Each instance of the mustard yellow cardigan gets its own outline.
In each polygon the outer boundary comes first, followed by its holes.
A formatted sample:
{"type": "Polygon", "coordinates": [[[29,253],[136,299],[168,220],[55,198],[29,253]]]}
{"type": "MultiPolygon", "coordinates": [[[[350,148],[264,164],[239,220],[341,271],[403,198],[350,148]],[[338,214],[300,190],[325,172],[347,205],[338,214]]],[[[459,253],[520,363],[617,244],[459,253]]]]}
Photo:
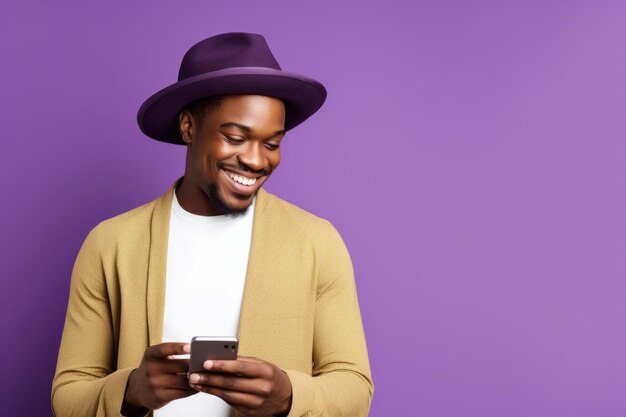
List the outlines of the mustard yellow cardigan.
{"type": "MultiPolygon", "coordinates": [[[[257,357],[275,364],[286,371],[292,383],[293,395],[290,416],[364,416],[368,413],[373,387],[350,257],[342,239],[331,224],[260,189],[255,207],[251,249],[247,271],[238,335],[240,355],[257,357]]],[[[165,278],[170,209],[176,182],[163,197],[101,223],[90,232],[80,250],[73,268],[67,314],[52,389],[52,406],[56,417],[119,416],[128,376],[138,366],[147,347],[161,342],[165,294],[165,278]]]]}

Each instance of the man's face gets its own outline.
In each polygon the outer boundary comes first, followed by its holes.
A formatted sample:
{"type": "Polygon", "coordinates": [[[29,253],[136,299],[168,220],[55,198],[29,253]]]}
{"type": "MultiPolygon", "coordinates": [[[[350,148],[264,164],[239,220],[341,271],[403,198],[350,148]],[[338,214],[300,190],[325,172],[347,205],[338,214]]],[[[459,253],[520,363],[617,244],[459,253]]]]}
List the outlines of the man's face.
{"type": "Polygon", "coordinates": [[[199,210],[209,215],[242,213],[248,208],[258,190],[273,172],[280,162],[280,143],[284,135],[285,109],[282,101],[272,97],[249,95],[223,96],[218,105],[211,108],[202,120],[195,120],[189,112],[183,112],[180,118],[182,134],[188,146],[184,183],[188,181],[195,206],[201,205],[205,207],[199,210]]]}

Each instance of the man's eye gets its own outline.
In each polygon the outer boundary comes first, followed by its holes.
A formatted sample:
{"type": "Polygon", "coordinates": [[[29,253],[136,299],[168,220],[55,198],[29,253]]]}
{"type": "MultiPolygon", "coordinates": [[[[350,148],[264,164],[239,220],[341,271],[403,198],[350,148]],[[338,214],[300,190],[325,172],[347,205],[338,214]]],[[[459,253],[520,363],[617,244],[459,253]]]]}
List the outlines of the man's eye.
{"type": "Polygon", "coordinates": [[[224,136],[227,142],[231,143],[232,144],[241,144],[245,142],[245,139],[240,137],[226,136],[224,136]]]}
{"type": "Polygon", "coordinates": [[[266,148],[270,150],[275,150],[279,149],[279,145],[280,144],[271,142],[269,143],[265,143],[266,148]]]}

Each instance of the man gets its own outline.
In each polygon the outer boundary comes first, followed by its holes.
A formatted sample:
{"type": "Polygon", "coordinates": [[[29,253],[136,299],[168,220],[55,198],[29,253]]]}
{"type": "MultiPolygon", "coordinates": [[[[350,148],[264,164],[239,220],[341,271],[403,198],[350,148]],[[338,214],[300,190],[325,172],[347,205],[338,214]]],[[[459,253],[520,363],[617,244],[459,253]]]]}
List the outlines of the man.
{"type": "Polygon", "coordinates": [[[262,36],[248,33],[229,33],[208,38],[193,46],[182,60],[178,82],[151,96],[139,109],[138,122],[143,132],[153,139],[187,145],[185,173],[165,195],[150,203],[99,224],[84,241],[73,270],[67,314],[52,391],[52,403],[56,416],[116,416],[120,415],[191,416],[226,416],[232,413],[247,416],[366,416],[373,390],[351,263],[345,245],[331,224],[272,195],[260,188],[280,163],[280,145],[287,132],[321,108],[327,94],[323,86],[313,79],[281,70],[262,36]],[[189,354],[189,339],[200,336],[238,336],[239,359],[205,361],[205,372],[188,375],[189,361],[177,355],[189,354]]]}

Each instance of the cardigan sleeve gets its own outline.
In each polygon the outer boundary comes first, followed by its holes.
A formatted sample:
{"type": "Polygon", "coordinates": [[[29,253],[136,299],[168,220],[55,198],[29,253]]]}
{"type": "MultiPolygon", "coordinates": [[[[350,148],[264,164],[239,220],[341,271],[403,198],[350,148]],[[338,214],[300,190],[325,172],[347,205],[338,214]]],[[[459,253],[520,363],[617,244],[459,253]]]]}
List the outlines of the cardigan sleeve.
{"type": "Polygon", "coordinates": [[[55,376],[53,380],[51,398],[53,412],[56,417],[76,416],[89,417],[119,416],[128,378],[133,368],[116,370],[116,347],[114,329],[109,298],[101,256],[101,250],[97,226],[87,237],[77,256],[72,273],[67,313],[58,358],[55,376]]]}
{"type": "Polygon", "coordinates": [[[286,370],[292,385],[292,405],[288,417],[313,416],[352,417],[367,416],[373,393],[373,386],[364,334],[356,291],[353,268],[346,246],[338,233],[330,223],[325,222],[326,230],[323,246],[316,252],[319,271],[315,309],[313,346],[313,371],[311,375],[295,370],[286,370]]]}

